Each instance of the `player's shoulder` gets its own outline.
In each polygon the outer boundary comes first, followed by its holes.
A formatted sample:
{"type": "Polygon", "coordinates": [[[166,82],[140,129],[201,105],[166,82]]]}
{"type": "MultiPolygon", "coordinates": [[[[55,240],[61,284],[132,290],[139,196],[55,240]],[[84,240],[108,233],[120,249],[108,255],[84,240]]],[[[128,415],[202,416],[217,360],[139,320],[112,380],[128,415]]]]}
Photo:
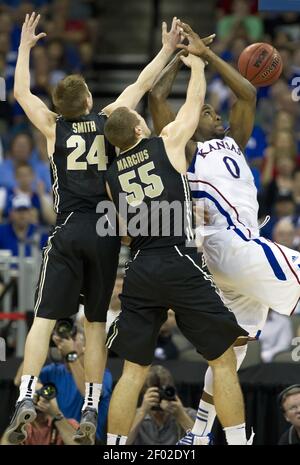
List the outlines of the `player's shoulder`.
{"type": "Polygon", "coordinates": [[[96,116],[102,119],[107,120],[108,118],[108,116],[106,112],[105,113],[105,109],[102,109],[98,112],[94,114],[98,115],[96,116]]]}

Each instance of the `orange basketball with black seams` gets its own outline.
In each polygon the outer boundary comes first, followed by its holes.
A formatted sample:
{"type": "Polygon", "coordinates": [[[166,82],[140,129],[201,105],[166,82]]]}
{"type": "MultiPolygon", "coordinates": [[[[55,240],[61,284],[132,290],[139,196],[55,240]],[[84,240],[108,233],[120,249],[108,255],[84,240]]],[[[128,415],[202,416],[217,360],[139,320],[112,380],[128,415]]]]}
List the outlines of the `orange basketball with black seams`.
{"type": "Polygon", "coordinates": [[[265,43],[255,43],[244,49],[239,58],[238,63],[238,68],[240,73],[251,82],[254,86],[258,87],[267,86],[275,83],[281,75],[283,66],[281,57],[279,53],[272,45],[265,43]]]}

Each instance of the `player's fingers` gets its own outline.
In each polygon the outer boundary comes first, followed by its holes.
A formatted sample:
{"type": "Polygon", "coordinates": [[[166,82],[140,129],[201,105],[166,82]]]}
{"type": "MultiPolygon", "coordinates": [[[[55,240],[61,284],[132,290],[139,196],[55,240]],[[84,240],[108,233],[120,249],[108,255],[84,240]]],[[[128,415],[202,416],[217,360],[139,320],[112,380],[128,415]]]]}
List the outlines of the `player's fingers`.
{"type": "MultiPolygon", "coordinates": [[[[178,44],[177,43],[176,48],[180,49],[185,50],[188,52],[188,46],[184,44],[178,44]]],[[[181,58],[182,60],[182,57],[181,58]]]]}
{"type": "Polygon", "coordinates": [[[56,345],[60,344],[61,342],[61,338],[59,336],[53,335],[53,336],[52,338],[56,345]]]}
{"type": "Polygon", "coordinates": [[[31,27],[32,27],[33,24],[35,19],[35,12],[33,12],[30,17],[28,22],[28,26],[31,27]]]}
{"type": "Polygon", "coordinates": [[[36,38],[38,40],[39,40],[47,36],[47,34],[45,33],[41,33],[37,35],[36,38]]]}
{"type": "Polygon", "coordinates": [[[157,393],[158,393],[158,388],[154,386],[155,387],[152,387],[148,388],[147,393],[154,393],[152,392],[157,393]]]}
{"type": "Polygon", "coordinates": [[[35,19],[33,23],[33,26],[31,26],[35,29],[37,26],[40,19],[40,14],[38,14],[35,19]]]}
{"type": "Polygon", "coordinates": [[[188,57],[184,56],[181,56],[180,59],[185,65],[187,65],[186,58],[188,57]]]}
{"type": "Polygon", "coordinates": [[[167,32],[167,26],[166,22],[162,22],[162,35],[165,35],[167,32]]]}
{"type": "Polygon", "coordinates": [[[182,28],[180,32],[180,33],[183,38],[187,38],[188,39],[191,37],[189,33],[185,32],[182,28]]]}
{"type": "Polygon", "coordinates": [[[177,21],[177,17],[173,17],[172,22],[171,29],[172,31],[176,30],[177,26],[178,26],[177,21]]]}
{"type": "Polygon", "coordinates": [[[204,45],[208,45],[211,44],[214,40],[216,36],[216,34],[212,34],[212,35],[206,37],[201,40],[206,44],[204,45]]]}
{"type": "Polygon", "coordinates": [[[181,22],[179,23],[181,28],[182,28],[184,32],[189,33],[193,33],[193,31],[191,27],[186,23],[181,22]]]}
{"type": "Polygon", "coordinates": [[[29,14],[26,14],[24,24],[25,25],[27,26],[28,24],[29,18],[29,14]]]}

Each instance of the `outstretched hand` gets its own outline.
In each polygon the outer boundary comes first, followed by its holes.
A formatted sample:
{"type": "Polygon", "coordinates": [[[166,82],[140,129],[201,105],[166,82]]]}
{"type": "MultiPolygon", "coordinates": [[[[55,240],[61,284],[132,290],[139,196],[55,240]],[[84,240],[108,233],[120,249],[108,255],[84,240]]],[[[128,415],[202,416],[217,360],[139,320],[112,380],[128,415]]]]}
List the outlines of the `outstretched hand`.
{"type": "Polygon", "coordinates": [[[34,11],[31,15],[27,14],[26,15],[22,28],[20,45],[24,45],[29,47],[32,48],[37,42],[37,41],[46,36],[46,33],[40,33],[36,36],[35,31],[40,19],[40,14],[36,15],[34,11]]]}
{"type": "Polygon", "coordinates": [[[171,28],[169,32],[167,32],[167,26],[166,22],[162,22],[162,44],[164,47],[168,47],[171,51],[175,51],[178,43],[179,45],[182,39],[181,29],[179,26],[180,19],[179,21],[176,17],[173,17],[171,28]]]}
{"type": "Polygon", "coordinates": [[[193,64],[193,62],[198,62],[203,65],[204,68],[205,64],[203,60],[199,57],[194,55],[195,54],[188,54],[188,56],[180,56],[181,61],[188,67],[191,68],[193,64]]]}
{"type": "Polygon", "coordinates": [[[215,37],[215,33],[202,39],[200,38],[198,34],[193,31],[191,27],[187,24],[182,22],[178,22],[181,29],[181,36],[189,41],[189,45],[177,43],[176,47],[187,51],[187,52],[201,57],[201,56],[205,57],[208,47],[213,41],[215,37]]]}

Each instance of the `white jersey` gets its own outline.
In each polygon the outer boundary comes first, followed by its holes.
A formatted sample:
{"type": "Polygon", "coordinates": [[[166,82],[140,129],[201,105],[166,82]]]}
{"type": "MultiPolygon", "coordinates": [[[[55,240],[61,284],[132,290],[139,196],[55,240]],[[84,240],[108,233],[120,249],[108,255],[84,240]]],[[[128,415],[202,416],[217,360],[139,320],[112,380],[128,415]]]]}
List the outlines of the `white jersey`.
{"type": "Polygon", "coordinates": [[[188,171],[188,178],[194,199],[203,199],[206,208],[209,212],[210,222],[210,227],[204,229],[207,235],[232,227],[238,227],[249,237],[259,237],[258,222],[258,212],[257,191],[254,182],[254,178],[242,152],[233,138],[227,136],[222,139],[212,139],[205,142],[198,142],[197,146],[198,150],[188,171]]]}
{"type": "Polygon", "coordinates": [[[265,323],[269,308],[286,315],[292,314],[300,296],[300,253],[259,237],[257,192],[251,172],[239,147],[230,136],[223,139],[214,139],[198,144],[197,152],[188,171],[188,176],[193,197],[198,202],[203,202],[209,214],[209,226],[199,227],[201,236],[203,236],[203,253],[210,271],[216,284],[222,292],[224,303],[235,313],[238,323],[253,337],[258,335],[265,323]]]}

